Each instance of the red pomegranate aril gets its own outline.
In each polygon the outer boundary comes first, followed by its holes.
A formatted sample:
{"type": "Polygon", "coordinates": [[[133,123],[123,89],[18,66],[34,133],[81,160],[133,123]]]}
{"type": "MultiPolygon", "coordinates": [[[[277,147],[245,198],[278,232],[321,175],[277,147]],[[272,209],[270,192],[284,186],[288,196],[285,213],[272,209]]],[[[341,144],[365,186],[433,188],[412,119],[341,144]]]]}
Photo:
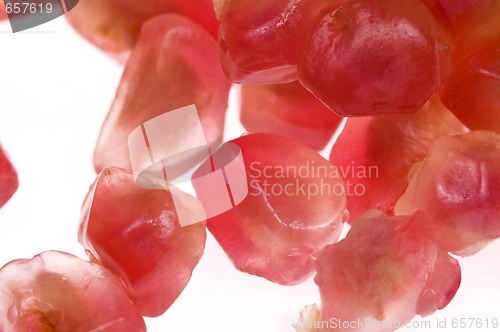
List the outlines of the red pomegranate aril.
{"type": "MultiPolygon", "coordinates": [[[[372,210],[360,218],[349,232],[346,238],[338,243],[326,246],[316,261],[317,274],[315,280],[319,287],[321,298],[321,321],[328,321],[367,322],[366,325],[352,325],[348,328],[342,328],[341,331],[393,331],[398,328],[397,324],[403,325],[417,314],[428,315],[449,303],[458,289],[461,281],[461,274],[458,263],[445,252],[438,248],[426,229],[425,215],[418,214],[408,217],[388,217],[378,211],[372,210]],[[443,273],[450,273],[447,280],[442,278],[443,273]],[[437,291],[436,295],[428,296],[432,291],[437,291]]],[[[338,330],[331,325],[330,328],[320,328],[320,332],[338,330]]]]}
{"type": "Polygon", "coordinates": [[[222,11],[219,38],[222,64],[227,75],[234,83],[249,84],[272,84],[290,82],[296,80],[297,63],[299,51],[302,46],[302,40],[309,26],[327,2],[323,0],[235,0],[227,2],[222,11]]]}
{"type": "Polygon", "coordinates": [[[106,168],[97,178],[84,202],[79,232],[79,240],[95,260],[109,269],[122,280],[130,297],[144,316],[158,316],[164,313],[179,296],[189,281],[193,270],[203,254],[206,235],[205,223],[198,223],[185,227],[179,225],[178,214],[171,195],[176,195],[184,204],[187,214],[196,212],[192,210],[196,205],[196,199],[180,192],[173,193],[160,189],[143,189],[136,184],[132,174],[117,168],[106,168]]]}
{"type": "Polygon", "coordinates": [[[349,118],[343,131],[331,150],[330,160],[339,170],[345,181],[347,196],[347,205],[350,215],[349,223],[353,222],[368,209],[377,209],[390,215],[396,202],[406,189],[408,184],[408,173],[413,164],[424,159],[431,145],[437,137],[465,133],[466,129],[441,103],[437,96],[431,99],[420,111],[412,115],[401,114],[385,115],[357,118],[349,118]]]}
{"type": "Polygon", "coordinates": [[[16,191],[18,187],[18,179],[17,174],[14,168],[6,154],[0,144],[0,208],[6,204],[16,191]]]}
{"type": "Polygon", "coordinates": [[[131,170],[128,148],[128,136],[136,127],[157,116],[182,107],[195,104],[197,108],[208,142],[221,141],[229,91],[231,84],[224,75],[220,66],[216,41],[198,25],[178,15],[168,14],[158,16],[144,24],[140,37],[127,63],[114,101],[101,130],[94,156],[94,163],[97,173],[109,165],[131,170]]]}
{"type": "Polygon", "coordinates": [[[492,241],[500,236],[500,213],[498,209],[500,202],[500,135],[487,131],[477,131],[466,134],[439,138],[434,144],[425,160],[415,165],[411,173],[410,183],[406,192],[397,204],[395,210],[396,214],[410,214],[417,210],[425,212],[429,217],[429,221],[436,235],[436,240],[439,246],[445,250],[458,255],[467,256],[475,253],[492,241]]]}
{"type": "Polygon", "coordinates": [[[146,331],[144,320],[128,297],[121,282],[112,274],[104,268],[96,264],[90,263],[72,255],[66,253],[54,251],[49,251],[40,254],[31,259],[20,259],[12,261],[0,269],[0,322],[1,330],[7,332],[25,332],[29,331],[40,332],[50,331],[67,332],[102,331],[113,332],[132,331],[137,332],[146,331]]]}
{"type": "Polygon", "coordinates": [[[217,36],[218,25],[211,0],[188,1],[178,0],[153,0],[146,2],[142,2],[131,0],[80,0],[77,6],[66,15],[71,25],[86,39],[101,49],[115,56],[122,56],[130,51],[138,39],[143,24],[155,16],[168,13],[182,15],[200,24],[213,36],[217,36]]]}
{"type": "Polygon", "coordinates": [[[232,209],[207,221],[208,228],[222,247],[238,270],[264,278],[279,284],[294,285],[306,279],[313,271],[314,257],[323,246],[336,241],[340,233],[345,215],[345,198],[342,180],[331,168],[331,164],[315,151],[297,141],[277,135],[260,133],[246,135],[230,142],[239,146],[243,157],[247,174],[248,196],[238,205],[232,209]]]}
{"type": "Polygon", "coordinates": [[[302,84],[329,107],[342,116],[363,116],[384,113],[416,113],[438,89],[448,69],[449,56],[446,45],[441,42],[437,24],[430,11],[419,0],[389,0],[385,1],[371,0],[353,0],[338,6],[333,6],[320,17],[309,32],[309,38],[303,49],[298,68],[298,77],[302,84]]]}
{"type": "Polygon", "coordinates": [[[299,81],[287,84],[255,86],[242,86],[240,119],[245,129],[251,132],[265,132],[274,133],[296,139],[317,150],[323,149],[343,120],[326,107],[309,92],[303,88],[299,81]]]}
{"type": "Polygon", "coordinates": [[[445,83],[440,92],[443,102],[465,125],[474,130],[486,129],[495,131],[500,133],[500,38],[494,43],[483,45],[468,57],[456,63],[454,69],[449,78],[445,83]]]}

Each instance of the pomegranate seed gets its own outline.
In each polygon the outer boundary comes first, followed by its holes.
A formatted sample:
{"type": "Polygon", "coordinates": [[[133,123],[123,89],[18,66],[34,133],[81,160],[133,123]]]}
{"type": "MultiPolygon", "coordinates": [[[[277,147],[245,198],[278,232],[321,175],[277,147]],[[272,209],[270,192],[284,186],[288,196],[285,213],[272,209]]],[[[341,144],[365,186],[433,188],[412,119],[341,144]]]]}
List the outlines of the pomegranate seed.
{"type": "Polygon", "coordinates": [[[130,297],[144,316],[158,316],[164,313],[179,296],[189,281],[193,270],[203,254],[206,235],[204,222],[185,227],[180,227],[172,195],[176,195],[179,200],[184,203],[188,215],[197,204],[194,198],[180,192],[172,193],[166,190],[142,189],[136,185],[133,174],[117,168],[104,169],[91,187],[83,206],[79,234],[80,241],[89,254],[109,269],[122,280],[130,297]]]}
{"type": "Polygon", "coordinates": [[[180,16],[168,14],[158,16],[144,24],[138,42],[127,63],[114,101],[100,133],[94,156],[94,163],[97,173],[109,165],[131,170],[128,149],[128,135],[144,122],[164,113],[192,104],[196,104],[208,142],[221,141],[230,85],[220,66],[216,42],[209,34],[194,23],[180,16]]]}
{"type": "Polygon", "coordinates": [[[76,331],[107,331],[111,332],[132,331],[146,331],[145,323],[124,290],[122,284],[108,271],[99,265],[90,263],[67,253],[52,251],[48,251],[40,254],[31,259],[18,259],[7,264],[0,271],[0,325],[3,331],[19,332],[32,331],[40,332],[47,331],[71,332],[76,331]]]}
{"type": "Polygon", "coordinates": [[[18,179],[16,171],[3,150],[0,144],[0,208],[9,200],[16,191],[18,187],[18,179]]]}
{"type": "Polygon", "coordinates": [[[261,133],[245,135],[230,142],[240,146],[247,174],[248,195],[239,205],[228,211],[207,221],[208,228],[222,247],[238,270],[259,276],[280,284],[289,285],[296,284],[310,276],[313,270],[314,255],[325,245],[336,241],[341,230],[345,211],[345,198],[342,181],[336,173],[332,171],[332,166],[315,151],[300,143],[278,135],[261,133]]]}
{"type": "Polygon", "coordinates": [[[466,134],[439,138],[434,144],[425,160],[414,166],[408,190],[398,203],[394,211],[399,214],[409,214],[418,209],[425,212],[428,216],[436,235],[438,245],[445,250],[458,255],[467,256],[475,253],[493,240],[500,236],[500,213],[498,209],[500,202],[500,161],[498,157],[500,150],[500,135],[487,131],[476,131],[466,134]]]}
{"type": "Polygon", "coordinates": [[[441,103],[438,97],[433,97],[418,113],[411,115],[400,114],[396,115],[385,115],[348,119],[344,129],[331,151],[330,160],[339,170],[345,181],[347,196],[347,206],[350,213],[350,223],[354,221],[368,209],[377,209],[391,215],[395,203],[404,192],[408,184],[408,172],[413,164],[424,159],[430,147],[437,137],[463,133],[467,130],[441,103]]]}
{"type": "Polygon", "coordinates": [[[317,150],[323,149],[343,120],[326,107],[297,82],[287,84],[260,86],[242,86],[241,108],[240,119],[245,128],[251,132],[270,132],[296,139],[317,150]]]}

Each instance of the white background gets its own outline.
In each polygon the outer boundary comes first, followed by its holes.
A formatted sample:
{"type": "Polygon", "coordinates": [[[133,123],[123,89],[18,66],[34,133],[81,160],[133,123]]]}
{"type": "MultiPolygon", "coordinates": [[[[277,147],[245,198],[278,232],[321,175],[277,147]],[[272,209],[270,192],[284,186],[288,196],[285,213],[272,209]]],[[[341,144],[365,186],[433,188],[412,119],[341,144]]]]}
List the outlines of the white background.
{"type": "MultiPolygon", "coordinates": [[[[92,165],[92,154],[98,131],[112,100],[122,72],[122,67],[79,37],[67,24],[62,17],[52,22],[22,33],[12,34],[7,23],[0,23],[0,141],[9,154],[19,174],[20,186],[14,197],[0,212],[0,266],[15,258],[29,258],[40,252],[53,249],[70,252],[81,257],[85,256],[77,241],[77,228],[81,203],[95,176],[92,165]]],[[[205,253],[188,286],[174,305],[162,317],[146,320],[150,331],[196,332],[202,331],[235,332],[292,332],[291,324],[297,320],[299,307],[319,301],[319,295],[312,279],[299,286],[291,287],[278,286],[262,279],[237,272],[213,238],[209,235],[205,253]]],[[[443,311],[425,319],[431,321],[432,327],[429,331],[451,331],[451,319],[465,317],[500,318],[500,240],[473,257],[461,260],[463,271],[462,286],[453,302],[443,311]],[[436,329],[435,322],[437,317],[448,320],[448,329],[436,329]]],[[[228,116],[228,127],[225,138],[230,139],[240,135],[243,131],[237,120],[237,113],[233,109],[228,116]]],[[[464,329],[476,332],[480,329],[464,329]]]]}

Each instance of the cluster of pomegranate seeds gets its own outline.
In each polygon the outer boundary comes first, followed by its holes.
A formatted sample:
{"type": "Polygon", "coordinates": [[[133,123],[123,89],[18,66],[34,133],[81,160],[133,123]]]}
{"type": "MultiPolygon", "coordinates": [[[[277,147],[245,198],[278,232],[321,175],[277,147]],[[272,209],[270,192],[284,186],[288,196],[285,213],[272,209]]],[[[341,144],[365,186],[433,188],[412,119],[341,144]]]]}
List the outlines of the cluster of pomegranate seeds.
{"type": "Polygon", "coordinates": [[[406,193],[397,204],[396,213],[401,214],[409,214],[417,210],[424,211],[429,217],[429,222],[432,226],[439,246],[447,251],[464,256],[474,254],[488,243],[500,236],[500,212],[498,207],[500,203],[500,135],[489,131],[476,131],[463,135],[443,137],[435,142],[426,159],[415,165],[412,171],[410,184],[406,193]]]}
{"type": "MultiPolygon", "coordinates": [[[[454,296],[458,289],[461,281],[461,272],[458,262],[438,247],[426,230],[428,225],[424,214],[418,214],[408,217],[388,217],[380,212],[374,210],[368,212],[357,221],[349,232],[345,239],[336,244],[326,246],[317,259],[315,281],[319,286],[322,304],[320,321],[331,322],[332,318],[340,325],[342,320],[350,326],[339,325],[343,331],[393,331],[412,319],[416,314],[427,315],[446,306],[454,296]]],[[[331,331],[336,329],[330,326],[319,331],[331,331]]]]}
{"type": "Polygon", "coordinates": [[[291,285],[302,281],[313,272],[314,257],[324,245],[335,242],[338,238],[345,218],[345,198],[341,177],[331,174],[331,165],[315,151],[299,142],[277,135],[260,133],[246,135],[231,141],[240,147],[245,164],[249,192],[244,201],[232,209],[207,221],[207,226],[238,270],[262,277],[280,284],[291,285]]]}
{"type": "Polygon", "coordinates": [[[0,144],[0,208],[9,200],[16,191],[18,187],[18,179],[17,174],[14,168],[0,144]]]}
{"type": "MultiPolygon", "coordinates": [[[[143,316],[161,316],[182,293],[204,251],[207,227],[238,270],[284,285],[295,285],[315,273],[323,307],[309,306],[301,318],[303,323],[321,322],[318,330],[296,325],[297,331],[394,331],[417,315],[427,316],[448,305],[462,283],[460,265],[449,253],[468,257],[500,236],[500,173],[500,119],[500,2],[493,0],[257,0],[151,0],[147,4],[130,0],[85,0],[68,15],[69,22],[90,42],[127,62],[113,105],[101,130],[93,161],[99,173],[84,202],[78,237],[92,263],[58,252],[45,252],[30,260],[16,260],[0,269],[0,328],[15,331],[124,331],[145,331],[143,316]],[[199,221],[204,212],[199,200],[172,187],[140,188],[132,174],[127,142],[131,132],[158,115],[195,104],[208,143],[221,140],[231,83],[241,83],[241,122],[251,133],[231,141],[242,153],[249,195],[233,208],[204,222],[181,227],[179,215],[199,221]],[[327,161],[317,151],[325,146],[343,119],[350,116],[327,161]],[[344,221],[353,225],[346,238],[337,243],[344,221]]],[[[17,175],[0,147],[0,208],[17,189],[17,175]]],[[[207,189],[192,181],[198,195],[207,195],[207,189]]],[[[164,135],[190,135],[181,129],[164,135]]],[[[202,166],[215,165],[213,154],[202,166]]]]}
{"type": "Polygon", "coordinates": [[[342,122],[342,118],[336,115],[318,100],[299,83],[297,81],[286,84],[251,86],[242,86],[241,99],[240,119],[244,127],[250,132],[266,132],[278,134],[298,140],[317,150],[322,150],[329,141],[342,122]]]}
{"type": "Polygon", "coordinates": [[[72,255],[56,251],[49,251],[40,254],[31,259],[18,259],[7,264],[0,271],[0,326],[2,331],[31,331],[35,332],[54,331],[63,332],[86,331],[105,331],[114,332],[131,331],[138,332],[147,330],[144,321],[125,292],[120,281],[113,276],[110,272],[98,265],[83,260],[72,255]]]}
{"type": "Polygon", "coordinates": [[[94,156],[94,163],[97,173],[107,166],[113,166],[131,170],[128,148],[128,136],[137,127],[157,116],[187,105],[196,104],[208,143],[222,140],[225,113],[228,105],[228,96],[231,85],[221,70],[216,41],[197,24],[179,15],[166,14],[155,17],[143,25],[139,39],[127,63],[113,103],[101,130],[94,156]]]}
{"type": "Polygon", "coordinates": [[[424,159],[431,145],[438,137],[463,133],[467,130],[442,104],[438,97],[432,97],[417,114],[410,115],[400,114],[353,118],[348,119],[344,129],[331,151],[330,160],[339,170],[344,179],[348,196],[347,205],[350,215],[349,223],[352,223],[368,209],[377,209],[387,214],[392,214],[395,203],[404,192],[408,184],[408,173],[413,164],[424,159]]]}
{"type": "Polygon", "coordinates": [[[196,212],[198,202],[192,197],[179,191],[175,193],[160,189],[154,190],[141,188],[136,184],[133,174],[119,168],[108,168],[103,170],[92,186],[83,206],[79,234],[80,241],[92,258],[108,268],[123,281],[128,294],[138,308],[141,314],[147,316],[158,316],[164,313],[178,297],[189,281],[193,270],[203,254],[206,236],[205,223],[198,223],[185,227],[179,225],[178,216],[180,205],[174,206],[172,195],[176,195],[185,204],[186,216],[196,212]]]}
{"type": "Polygon", "coordinates": [[[115,56],[119,56],[130,51],[139,37],[142,25],[150,19],[161,14],[168,13],[179,14],[188,18],[201,25],[213,36],[217,36],[219,23],[216,18],[211,0],[186,1],[182,0],[150,0],[147,4],[134,0],[82,0],[67,16],[69,22],[81,35],[101,49],[115,56]]]}

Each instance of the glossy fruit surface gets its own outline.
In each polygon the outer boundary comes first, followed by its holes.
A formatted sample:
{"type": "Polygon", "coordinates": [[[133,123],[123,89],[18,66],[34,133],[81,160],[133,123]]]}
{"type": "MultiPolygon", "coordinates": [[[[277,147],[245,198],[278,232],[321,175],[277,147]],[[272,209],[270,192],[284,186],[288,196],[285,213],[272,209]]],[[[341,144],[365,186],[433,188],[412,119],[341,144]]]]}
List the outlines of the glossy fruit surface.
{"type": "Polygon", "coordinates": [[[98,47],[112,55],[119,56],[130,51],[139,38],[142,25],[150,19],[159,15],[169,13],[182,15],[196,22],[205,28],[213,36],[217,36],[218,25],[211,0],[184,1],[180,0],[153,0],[145,2],[130,0],[80,0],[77,6],[66,15],[70,24],[85,38],[98,47]]]}
{"type": "MultiPolygon", "coordinates": [[[[80,241],[92,258],[108,268],[122,280],[130,297],[144,316],[157,316],[163,314],[179,296],[189,281],[193,270],[203,254],[206,236],[204,222],[181,228],[178,220],[178,211],[174,205],[171,191],[159,189],[145,189],[138,187],[132,174],[118,168],[107,168],[101,173],[92,186],[83,205],[79,234],[80,241]]],[[[188,210],[188,214],[193,213],[196,206],[193,198],[185,194],[179,192],[174,194],[185,204],[182,208],[188,210]]]]}
{"type": "Polygon", "coordinates": [[[90,263],[70,254],[54,251],[49,251],[40,254],[31,259],[19,259],[6,264],[0,271],[0,325],[3,332],[43,332],[47,331],[70,332],[105,331],[114,332],[131,331],[138,332],[147,330],[142,318],[128,297],[120,281],[104,268],[96,264],[90,263]]]}
{"type": "Polygon", "coordinates": [[[338,6],[333,6],[323,14],[309,32],[309,38],[303,49],[298,69],[298,77],[302,84],[329,107],[341,116],[363,116],[384,113],[413,113],[419,110],[438,89],[448,67],[449,55],[446,47],[440,40],[438,26],[430,11],[418,0],[401,1],[397,0],[380,1],[376,0],[353,0],[338,6]]]}
{"type": "Polygon", "coordinates": [[[239,0],[227,2],[222,12],[219,39],[222,64],[227,75],[234,83],[249,84],[271,84],[291,82],[296,79],[297,61],[305,33],[314,19],[324,7],[325,1],[299,0],[239,0]]]}
{"type": "Polygon", "coordinates": [[[325,106],[297,82],[287,84],[256,86],[242,86],[241,107],[240,119],[245,129],[251,132],[265,132],[274,133],[296,139],[317,150],[321,150],[329,141],[340,124],[342,119],[325,106]]]}
{"type": "Polygon", "coordinates": [[[500,135],[487,131],[475,131],[467,134],[440,138],[434,144],[425,160],[414,166],[408,190],[398,203],[394,212],[401,214],[409,214],[416,210],[421,210],[427,214],[436,235],[437,242],[444,250],[463,256],[467,256],[475,253],[493,240],[500,236],[500,215],[498,209],[500,202],[500,135]]]}
{"type": "Polygon", "coordinates": [[[0,144],[0,209],[9,200],[16,191],[18,187],[18,179],[17,174],[13,166],[5,153],[0,144]]]}
{"type": "Polygon", "coordinates": [[[425,216],[419,214],[409,217],[388,217],[378,211],[372,210],[360,218],[349,232],[346,238],[338,243],[326,246],[316,261],[317,274],[314,281],[319,285],[321,300],[321,322],[334,320],[337,324],[363,321],[365,325],[358,324],[330,326],[319,331],[335,331],[337,327],[343,327],[341,331],[393,331],[412,319],[416,314],[428,315],[448,304],[454,296],[461,282],[461,273],[458,263],[446,253],[437,248],[433,240],[425,230],[425,216]],[[447,272],[447,278],[441,278],[447,272]]]}
{"type": "MultiPolygon", "coordinates": [[[[224,75],[220,66],[216,42],[209,34],[196,24],[178,15],[160,15],[144,24],[139,40],[126,65],[114,102],[102,127],[95,151],[94,162],[97,173],[109,165],[131,170],[128,148],[128,136],[136,127],[157,116],[182,107],[195,104],[208,142],[221,141],[229,91],[231,84],[224,75]]],[[[179,135],[188,134],[180,131],[179,135]]]]}
{"type": "Polygon", "coordinates": [[[433,97],[418,113],[411,115],[399,114],[357,118],[348,118],[345,127],[331,151],[330,160],[339,170],[344,179],[348,196],[347,204],[350,215],[349,223],[353,222],[368,209],[377,209],[391,215],[395,203],[408,187],[408,174],[413,164],[425,158],[431,145],[438,137],[463,133],[467,130],[441,103],[439,98],[433,97]]]}
{"type": "Polygon", "coordinates": [[[345,215],[345,197],[343,185],[339,175],[331,168],[331,164],[315,151],[300,143],[281,136],[270,134],[248,134],[232,141],[241,148],[247,174],[248,196],[236,207],[207,221],[208,228],[222,247],[238,270],[259,276],[280,284],[290,285],[300,283],[313,272],[314,255],[325,245],[337,241],[345,215]]]}
{"type": "Polygon", "coordinates": [[[483,46],[464,59],[456,63],[454,68],[449,78],[445,83],[440,92],[443,102],[465,125],[474,130],[486,129],[495,131],[500,133],[500,37],[497,41],[483,46]]]}

